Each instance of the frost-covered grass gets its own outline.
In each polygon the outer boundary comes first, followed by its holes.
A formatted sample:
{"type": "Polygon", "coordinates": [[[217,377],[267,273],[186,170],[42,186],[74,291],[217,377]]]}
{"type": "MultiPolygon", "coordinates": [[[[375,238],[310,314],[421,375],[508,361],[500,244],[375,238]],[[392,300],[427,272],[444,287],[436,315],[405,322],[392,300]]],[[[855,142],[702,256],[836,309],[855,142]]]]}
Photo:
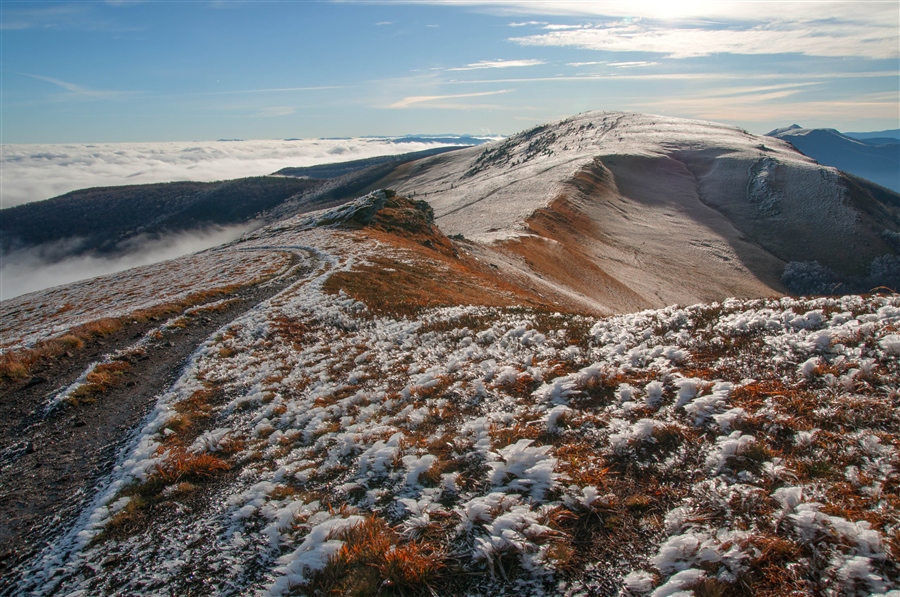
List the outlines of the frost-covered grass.
{"type": "MultiPolygon", "coordinates": [[[[249,251],[221,249],[159,264],[26,295],[0,304],[0,381],[20,381],[29,377],[37,364],[52,361],[61,355],[78,351],[89,341],[105,338],[118,332],[129,323],[143,323],[165,319],[162,330],[185,327],[190,318],[204,312],[223,310],[232,299],[216,299],[288,272],[291,266],[291,254],[283,251],[249,251]]],[[[67,399],[73,391],[86,391],[80,378],[64,393],[67,399]]],[[[81,377],[88,375],[97,364],[93,364],[81,377]]],[[[133,346],[138,350],[147,337],[133,346]]],[[[99,363],[103,368],[111,363],[99,363]]],[[[117,358],[109,355],[106,360],[117,358]]]]}
{"type": "Polygon", "coordinates": [[[523,308],[460,305],[390,312],[361,286],[350,296],[329,279],[364,266],[372,276],[385,259],[410,260],[380,238],[318,228],[295,219],[246,240],[255,247],[304,247],[320,257],[320,269],[225,327],[198,350],[121,459],[96,505],[28,574],[34,593],[135,594],[504,594],[617,595],[861,595],[885,593],[898,582],[898,372],[900,298],[884,296],[740,301],[657,310],[602,319],[523,308]]]}
{"type": "MultiPolygon", "coordinates": [[[[225,291],[256,282],[276,274],[290,263],[290,254],[273,251],[255,252],[237,251],[224,248],[154,264],[21,296],[0,303],[0,347],[6,352],[32,346],[42,341],[60,336],[73,329],[94,327],[165,305],[183,302],[193,295],[198,300],[217,295],[217,290],[225,291]]],[[[181,309],[196,304],[189,301],[181,309]]]]}

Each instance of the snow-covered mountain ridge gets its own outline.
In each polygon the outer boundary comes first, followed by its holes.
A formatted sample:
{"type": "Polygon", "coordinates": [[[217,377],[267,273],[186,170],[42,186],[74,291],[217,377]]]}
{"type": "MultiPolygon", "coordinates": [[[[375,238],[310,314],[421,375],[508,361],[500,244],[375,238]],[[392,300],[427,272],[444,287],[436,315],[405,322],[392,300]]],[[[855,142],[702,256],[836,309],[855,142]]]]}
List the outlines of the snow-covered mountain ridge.
{"type": "Polygon", "coordinates": [[[892,263],[893,203],[782,145],[726,126],[638,115],[593,113],[525,132],[499,143],[407,163],[380,181],[402,191],[378,190],[326,210],[285,217],[221,247],[167,262],[0,302],[0,539],[0,595],[651,595],[889,595],[900,581],[898,531],[900,298],[890,292],[805,299],[778,296],[786,261],[773,253],[778,229],[792,236],[777,249],[827,267],[892,263]]]}
{"type": "Polygon", "coordinates": [[[8,211],[3,228],[4,250],[20,247],[7,255],[7,265],[79,257],[127,258],[148,241],[162,243],[190,232],[234,225],[250,229],[315,209],[337,205],[375,189],[393,188],[405,196],[430,202],[439,228],[447,235],[465,239],[482,260],[494,264],[505,278],[514,278],[561,303],[603,314],[718,300],[728,296],[757,297],[785,293],[822,293],[839,286],[843,292],[864,292],[877,286],[900,286],[900,195],[814,162],[784,142],[722,124],[621,112],[591,112],[534,128],[501,141],[420,159],[413,155],[302,169],[284,169],[275,177],[217,183],[197,197],[180,196],[197,183],[93,189],[8,211]],[[284,176],[295,174],[306,180],[290,182],[284,176]]]}
{"type": "MultiPolygon", "coordinates": [[[[555,308],[540,296],[501,278],[434,228],[427,205],[379,191],[344,206],[279,222],[213,252],[218,260],[290,254],[299,270],[272,270],[269,285],[290,274],[295,281],[208,336],[156,397],[148,414],[116,450],[115,464],[86,494],[82,511],[43,547],[5,570],[3,594],[165,595],[500,594],[595,595],[811,594],[844,595],[884,594],[898,583],[898,371],[900,302],[896,296],[736,300],[603,318],[555,308]]],[[[140,368],[140,354],[173,341],[187,317],[177,315],[103,361],[122,364],[123,375],[140,368]]],[[[87,371],[47,413],[49,419],[92,407],[67,398],[94,383],[87,371]]],[[[40,445],[3,463],[7,474],[52,452],[51,445],[40,445]]],[[[125,389],[114,381],[92,396],[100,405],[125,389]]]]}
{"type": "Polygon", "coordinates": [[[874,187],[869,188],[811,160],[777,139],[753,135],[729,125],[631,113],[591,112],[538,127],[491,145],[463,150],[404,165],[378,184],[427,201],[434,207],[437,225],[449,236],[461,234],[485,247],[485,257],[512,273],[530,278],[533,284],[601,313],[623,312],[678,303],[718,300],[726,296],[769,296],[783,293],[792,282],[795,292],[821,291],[803,286],[798,276],[783,278],[787,264],[804,271],[815,262],[827,271],[821,284],[866,290],[880,284],[896,285],[892,280],[868,285],[871,271],[880,271],[885,254],[900,275],[900,197],[874,187]],[[560,280],[560,272],[575,270],[579,275],[560,280]]]}

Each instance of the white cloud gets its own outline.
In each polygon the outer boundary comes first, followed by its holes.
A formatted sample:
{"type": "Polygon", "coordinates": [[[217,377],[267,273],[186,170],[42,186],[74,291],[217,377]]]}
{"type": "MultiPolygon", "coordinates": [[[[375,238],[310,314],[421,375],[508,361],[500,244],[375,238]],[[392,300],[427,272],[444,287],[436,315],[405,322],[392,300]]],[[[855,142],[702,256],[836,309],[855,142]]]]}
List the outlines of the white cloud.
{"type": "Polygon", "coordinates": [[[606,61],[588,61],[586,62],[577,62],[567,63],[568,66],[579,67],[584,66],[603,65],[609,63],[606,61]]]}
{"type": "MultiPolygon", "coordinates": [[[[866,1],[836,2],[831,0],[780,1],[663,0],[610,0],[596,1],[574,0],[399,0],[404,4],[448,5],[488,9],[497,14],[534,16],[541,15],[554,16],[663,19],[774,22],[818,19],[822,21],[835,20],[874,25],[897,24],[898,7],[896,3],[876,0],[866,1]]],[[[545,25],[542,21],[530,20],[521,25],[545,25]]]]}
{"type": "Polygon", "coordinates": [[[523,60],[504,60],[482,61],[469,64],[463,67],[458,67],[447,69],[450,71],[464,71],[486,69],[521,67],[534,66],[546,64],[544,61],[535,59],[525,59],[523,60]]]}
{"type": "Polygon", "coordinates": [[[847,56],[871,58],[896,58],[900,53],[900,41],[897,24],[900,19],[900,3],[893,1],[865,1],[843,2],[827,0],[794,1],[642,0],[606,0],[602,1],[564,0],[402,0],[407,4],[437,4],[479,8],[503,15],[584,17],[619,21],[600,25],[575,25],[564,23],[546,23],[536,20],[510,23],[515,26],[538,25],[559,29],[540,35],[513,38],[518,44],[575,47],[595,50],[656,52],[677,57],[699,56],[725,52],[739,54],[800,53],[813,56],[847,56]]]}
{"type": "Polygon", "coordinates": [[[25,76],[35,79],[51,83],[67,91],[76,96],[98,99],[117,99],[131,95],[130,92],[107,90],[99,90],[93,89],[80,85],[51,77],[26,73],[19,73],[25,76]]]}
{"type": "MultiPolygon", "coordinates": [[[[595,82],[611,80],[660,81],[744,80],[785,80],[785,74],[775,72],[751,74],[747,73],[700,72],[688,73],[621,74],[620,74],[614,72],[606,73],[577,74],[570,76],[514,78],[476,79],[455,80],[447,83],[452,84],[497,84],[532,83],[562,81],[574,81],[595,82]]],[[[796,80],[815,80],[826,81],[840,79],[887,78],[894,79],[900,77],[900,71],[867,71],[863,72],[819,72],[791,73],[790,78],[796,80]]]]}
{"type": "Polygon", "coordinates": [[[28,202],[50,198],[73,190],[91,187],[190,180],[197,181],[214,181],[269,174],[285,167],[300,167],[429,149],[433,144],[411,143],[396,144],[384,139],[310,140],[295,141],[270,140],[266,141],[140,143],[4,145],[0,165],[1,207],[5,208],[28,202]]]}
{"type": "Polygon", "coordinates": [[[578,25],[556,24],[547,24],[543,29],[550,30],[570,30],[581,29],[587,27],[587,25],[578,25]]]}
{"type": "MultiPolygon", "coordinates": [[[[446,95],[416,96],[410,96],[392,104],[388,107],[398,109],[407,108],[416,104],[429,103],[450,99],[477,97],[487,96],[507,93],[512,90],[499,90],[499,91],[446,95]]],[[[460,104],[433,104],[429,107],[439,107],[453,109],[469,109],[473,107],[472,105],[460,104]]]]}
{"type": "Polygon", "coordinates": [[[72,257],[58,262],[35,250],[16,251],[4,256],[0,274],[0,300],[6,300],[30,292],[94,277],[113,273],[140,266],[175,258],[229,242],[238,238],[247,230],[247,225],[181,233],[151,240],[138,238],[129,240],[127,253],[111,258],[92,256],[72,257]]]}
{"type": "Polygon", "coordinates": [[[549,23],[541,21],[527,21],[525,22],[513,22],[509,23],[509,26],[512,27],[539,26],[548,25],[549,23]]]}
{"type": "Polygon", "coordinates": [[[841,23],[773,22],[738,28],[734,26],[717,29],[660,25],[640,21],[606,26],[553,31],[529,36],[513,37],[509,40],[524,46],[572,47],[598,51],[659,53],[672,58],[688,58],[723,53],[751,55],[796,53],[814,56],[881,58],[895,58],[900,56],[900,40],[896,27],[841,23]]]}
{"type": "Polygon", "coordinates": [[[869,94],[846,100],[810,100],[809,96],[793,97],[806,90],[802,84],[728,88],[705,94],[683,97],[668,97],[664,99],[639,97],[633,98],[630,103],[636,110],[680,115],[684,117],[743,124],[762,122],[792,122],[799,119],[827,122],[829,126],[836,126],[840,123],[858,120],[858,114],[865,114],[867,119],[895,119],[898,99],[896,92],[869,94]]]}
{"type": "Polygon", "coordinates": [[[641,67],[652,66],[658,64],[657,62],[645,61],[633,61],[631,62],[612,62],[608,63],[608,66],[620,68],[626,68],[641,67]]]}
{"type": "Polygon", "coordinates": [[[389,21],[381,21],[374,24],[377,26],[386,26],[393,25],[393,22],[389,21]]]}

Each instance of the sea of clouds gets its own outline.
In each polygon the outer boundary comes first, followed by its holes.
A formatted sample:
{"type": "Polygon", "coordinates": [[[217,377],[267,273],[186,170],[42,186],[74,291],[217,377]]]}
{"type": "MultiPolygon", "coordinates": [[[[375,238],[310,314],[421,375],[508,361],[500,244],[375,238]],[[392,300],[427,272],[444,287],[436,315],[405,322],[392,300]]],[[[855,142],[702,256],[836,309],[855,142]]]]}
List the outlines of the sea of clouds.
{"type": "MultiPolygon", "coordinates": [[[[269,174],[286,167],[302,167],[418,151],[451,144],[411,141],[384,138],[374,139],[327,139],[140,143],[3,145],[0,160],[0,207],[5,208],[46,199],[82,188],[178,181],[214,181],[269,174]]],[[[115,257],[83,256],[54,259],[55,246],[13,252],[0,256],[0,300],[87,278],[103,275],[188,254],[221,244],[239,237],[248,227],[229,227],[173,235],[144,242],[136,242],[115,257]]]]}
{"type": "Polygon", "coordinates": [[[445,145],[440,143],[398,142],[394,139],[326,139],[82,144],[59,144],[3,145],[0,160],[0,193],[3,208],[54,197],[73,190],[93,187],[181,181],[214,181],[269,174],[286,167],[302,167],[418,151],[445,145]]]}
{"type": "Polygon", "coordinates": [[[51,256],[56,246],[43,250],[38,249],[15,251],[3,256],[0,268],[0,300],[10,299],[20,295],[94,277],[110,274],[135,267],[161,262],[223,244],[239,238],[250,227],[244,226],[210,228],[200,231],[178,233],[154,239],[132,239],[125,251],[110,257],[91,255],[72,256],[58,261],[51,256]]]}

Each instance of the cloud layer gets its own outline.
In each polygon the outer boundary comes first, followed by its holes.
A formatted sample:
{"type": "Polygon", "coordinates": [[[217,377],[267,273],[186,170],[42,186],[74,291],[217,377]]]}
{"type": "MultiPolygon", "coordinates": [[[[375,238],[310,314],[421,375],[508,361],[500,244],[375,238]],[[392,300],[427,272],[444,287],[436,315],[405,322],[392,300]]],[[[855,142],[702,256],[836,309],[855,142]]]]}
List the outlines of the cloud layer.
{"type": "Polygon", "coordinates": [[[663,54],[670,58],[688,58],[724,53],[750,55],[795,53],[813,56],[879,58],[890,59],[900,55],[896,28],[872,27],[866,25],[797,22],[791,23],[769,23],[739,28],[733,26],[714,29],[685,26],[664,26],[637,21],[576,28],[557,29],[541,34],[510,38],[513,42],[528,46],[556,46],[615,52],[647,52],[663,54]]]}
{"type": "Polygon", "coordinates": [[[388,139],[319,139],[321,140],[204,142],[79,144],[55,145],[4,145],[0,165],[0,185],[3,208],[53,197],[74,190],[91,187],[181,181],[214,181],[269,174],[285,167],[300,167],[416,151],[437,146],[423,143],[395,143],[388,139]]]}
{"type": "Polygon", "coordinates": [[[517,28],[539,27],[547,33],[514,37],[510,40],[522,45],[567,47],[618,52],[655,52],[674,58],[683,58],[724,53],[748,55],[798,53],[810,56],[879,58],[888,59],[900,56],[897,22],[900,11],[896,2],[870,1],[838,2],[828,0],[745,2],[706,0],[673,1],[669,0],[605,0],[601,2],[578,0],[409,0],[410,3],[479,7],[499,14],[588,18],[598,21],[577,25],[534,20],[510,22],[509,26],[517,28]]]}
{"type": "Polygon", "coordinates": [[[462,71],[486,69],[508,68],[534,66],[546,64],[544,61],[535,59],[523,59],[519,60],[485,60],[469,64],[463,67],[458,67],[447,69],[451,71],[462,71]]]}
{"type": "Polygon", "coordinates": [[[82,256],[56,261],[51,258],[52,249],[19,251],[4,256],[0,272],[0,300],[6,300],[27,293],[80,280],[113,273],[136,267],[182,256],[235,240],[246,230],[247,226],[239,226],[176,234],[157,239],[133,239],[128,243],[130,251],[112,258],[92,256],[82,256]]]}

